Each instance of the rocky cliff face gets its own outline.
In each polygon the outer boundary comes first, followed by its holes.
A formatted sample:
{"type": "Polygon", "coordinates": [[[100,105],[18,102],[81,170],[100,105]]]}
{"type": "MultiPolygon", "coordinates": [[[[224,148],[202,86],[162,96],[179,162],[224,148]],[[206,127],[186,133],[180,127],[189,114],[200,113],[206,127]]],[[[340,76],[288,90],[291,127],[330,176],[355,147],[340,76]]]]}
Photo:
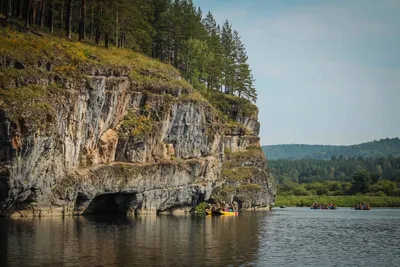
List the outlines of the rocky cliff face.
{"type": "MultiPolygon", "coordinates": [[[[142,85],[132,73],[133,66],[119,66],[95,65],[89,61],[72,73],[61,73],[54,70],[57,66],[54,60],[46,63],[40,57],[32,63],[16,59],[6,51],[0,51],[0,71],[3,79],[0,84],[0,214],[13,216],[76,214],[101,212],[142,213],[188,211],[204,200],[236,201],[244,209],[268,207],[274,201],[275,187],[267,169],[266,160],[259,146],[257,112],[247,116],[232,105],[232,111],[223,122],[220,110],[202,97],[199,93],[188,87],[163,84],[158,86],[142,85]],[[34,72],[32,76],[25,74],[30,71],[34,72]]],[[[167,79],[179,81],[179,76],[172,75],[167,79]]]]}

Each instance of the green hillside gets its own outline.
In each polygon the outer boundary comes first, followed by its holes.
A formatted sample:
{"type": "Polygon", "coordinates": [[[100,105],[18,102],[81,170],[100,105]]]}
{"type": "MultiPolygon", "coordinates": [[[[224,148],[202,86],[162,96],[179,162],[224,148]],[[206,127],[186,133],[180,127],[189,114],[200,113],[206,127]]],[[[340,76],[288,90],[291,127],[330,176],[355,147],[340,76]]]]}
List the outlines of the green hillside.
{"type": "MultiPolygon", "coordinates": [[[[286,197],[301,196],[309,197],[322,196],[362,196],[389,197],[400,196],[400,138],[387,139],[349,146],[298,145],[286,145],[264,146],[263,150],[269,160],[269,168],[278,185],[278,195],[286,197]]],[[[302,199],[295,197],[296,205],[302,205],[302,199]]],[[[381,205],[386,206],[393,206],[386,199],[381,205]]],[[[292,205],[293,203],[283,201],[284,205],[292,205]]]]}
{"type": "Polygon", "coordinates": [[[321,145],[291,144],[262,146],[264,152],[269,160],[282,159],[319,159],[328,160],[332,158],[332,156],[355,157],[361,156],[374,158],[381,157],[386,157],[390,155],[395,156],[400,156],[400,140],[397,136],[396,138],[388,138],[370,142],[355,145],[343,146],[321,145]]]}

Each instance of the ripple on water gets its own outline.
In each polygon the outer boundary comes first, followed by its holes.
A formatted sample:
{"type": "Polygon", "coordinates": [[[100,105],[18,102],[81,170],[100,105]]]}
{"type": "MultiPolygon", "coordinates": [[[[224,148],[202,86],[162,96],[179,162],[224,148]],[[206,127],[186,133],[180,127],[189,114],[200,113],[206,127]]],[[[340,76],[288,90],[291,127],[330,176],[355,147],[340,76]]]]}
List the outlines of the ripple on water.
{"type": "Polygon", "coordinates": [[[39,218],[22,220],[0,219],[0,266],[193,266],[354,266],[399,266],[400,258],[400,209],[376,209],[369,211],[356,211],[346,208],[333,211],[315,210],[304,208],[275,209],[271,212],[243,213],[238,217],[172,216],[146,216],[129,218],[125,217],[104,216],[55,218],[39,218]]]}

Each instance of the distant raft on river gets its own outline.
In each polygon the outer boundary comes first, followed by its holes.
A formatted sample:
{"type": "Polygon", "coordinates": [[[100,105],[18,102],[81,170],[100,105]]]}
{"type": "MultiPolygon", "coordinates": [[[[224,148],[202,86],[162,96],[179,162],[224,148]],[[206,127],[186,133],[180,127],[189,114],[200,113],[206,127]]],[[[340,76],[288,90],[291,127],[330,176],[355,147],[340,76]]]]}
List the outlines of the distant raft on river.
{"type": "Polygon", "coordinates": [[[310,209],[318,209],[329,210],[333,210],[337,209],[335,205],[335,204],[332,203],[328,204],[320,204],[316,202],[311,205],[310,209]]]}
{"type": "Polygon", "coordinates": [[[359,204],[355,204],[352,208],[355,210],[370,210],[371,208],[370,204],[368,203],[357,203],[359,204]]]}

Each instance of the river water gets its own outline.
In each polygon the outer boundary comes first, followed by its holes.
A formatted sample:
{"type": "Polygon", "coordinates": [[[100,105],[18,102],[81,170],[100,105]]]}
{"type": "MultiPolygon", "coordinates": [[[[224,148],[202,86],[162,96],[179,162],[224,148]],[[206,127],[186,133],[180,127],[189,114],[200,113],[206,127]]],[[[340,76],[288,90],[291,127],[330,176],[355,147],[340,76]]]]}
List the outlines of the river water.
{"type": "Polygon", "coordinates": [[[354,211],[348,208],[331,211],[325,210],[311,210],[307,208],[277,208],[270,212],[242,213],[239,217],[179,216],[158,216],[122,217],[110,216],[34,218],[28,219],[0,219],[0,266],[162,266],[324,266],[400,266],[400,209],[375,209],[368,211],[354,211]]]}

